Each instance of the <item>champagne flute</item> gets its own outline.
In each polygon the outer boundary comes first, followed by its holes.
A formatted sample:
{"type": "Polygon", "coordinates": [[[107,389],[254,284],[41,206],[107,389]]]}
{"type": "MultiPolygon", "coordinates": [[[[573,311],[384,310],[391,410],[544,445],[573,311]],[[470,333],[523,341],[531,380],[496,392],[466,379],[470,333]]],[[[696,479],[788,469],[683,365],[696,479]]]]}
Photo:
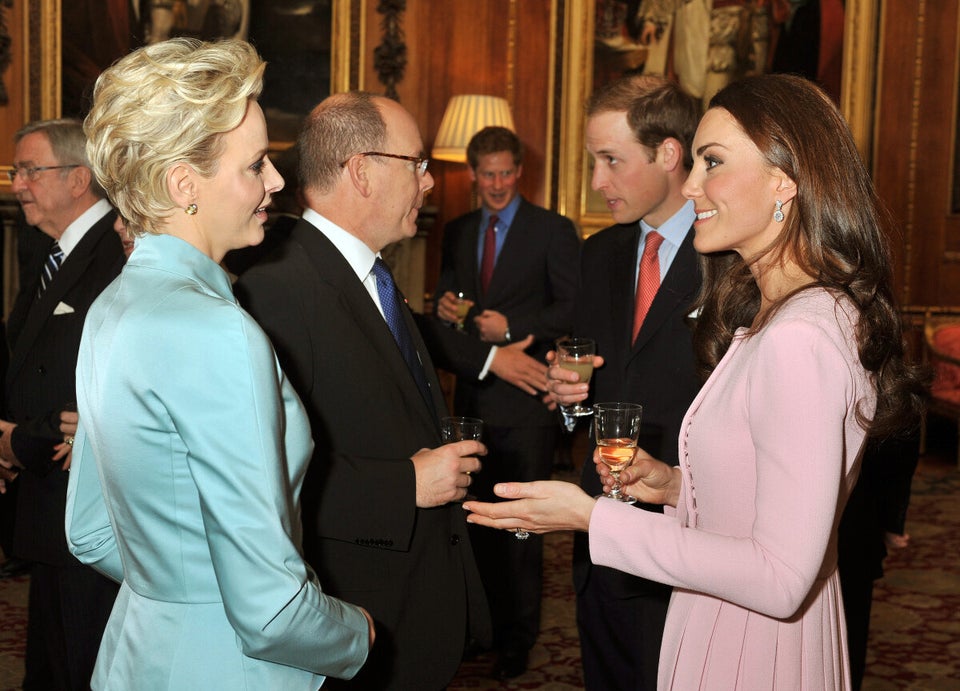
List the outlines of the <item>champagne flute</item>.
{"type": "Polygon", "coordinates": [[[620,472],[631,464],[635,456],[642,414],[642,406],[630,403],[601,403],[594,406],[595,437],[601,459],[609,469],[615,483],[608,493],[599,496],[630,504],[637,502],[635,498],[623,494],[620,479],[620,472]]]}
{"type": "MultiPolygon", "coordinates": [[[[596,350],[595,342],[591,339],[571,337],[556,340],[557,365],[561,368],[578,373],[579,382],[588,383],[592,377],[593,365],[593,360],[596,350]]],[[[593,410],[578,403],[571,406],[560,406],[564,417],[580,417],[592,415],[593,410]]]]}

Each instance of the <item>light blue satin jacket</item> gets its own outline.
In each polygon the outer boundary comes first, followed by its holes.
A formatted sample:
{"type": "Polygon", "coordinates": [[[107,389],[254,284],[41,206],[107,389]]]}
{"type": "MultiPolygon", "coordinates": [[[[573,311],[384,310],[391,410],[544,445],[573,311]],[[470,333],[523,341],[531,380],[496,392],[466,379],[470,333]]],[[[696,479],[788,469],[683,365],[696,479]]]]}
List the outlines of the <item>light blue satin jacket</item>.
{"type": "Polygon", "coordinates": [[[77,391],[81,427],[76,437],[67,498],[66,525],[68,545],[76,557],[123,584],[101,644],[93,681],[94,689],[183,690],[187,689],[316,690],[327,675],[352,678],[368,654],[368,624],[359,608],[326,595],[300,554],[299,493],[313,446],[305,410],[278,365],[268,338],[250,316],[236,304],[226,272],[205,255],[179,238],[149,235],[141,239],[121,275],[100,295],[88,313],[78,358],[77,391]]]}

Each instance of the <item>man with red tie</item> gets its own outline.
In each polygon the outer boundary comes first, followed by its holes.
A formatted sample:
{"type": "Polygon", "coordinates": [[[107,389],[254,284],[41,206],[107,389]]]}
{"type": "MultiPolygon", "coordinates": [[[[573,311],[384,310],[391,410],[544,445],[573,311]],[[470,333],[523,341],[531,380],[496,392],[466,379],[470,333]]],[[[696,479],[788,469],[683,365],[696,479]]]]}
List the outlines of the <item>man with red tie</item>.
{"type": "MultiPolygon", "coordinates": [[[[554,399],[566,406],[583,400],[632,402],[644,406],[639,446],[658,458],[677,464],[679,428],[684,414],[701,385],[695,369],[689,315],[701,282],[697,254],[693,247],[694,206],[680,192],[692,164],[690,148],[698,117],[697,103],[674,83],[660,77],[634,76],[614,82],[595,94],[587,109],[586,148],[594,160],[592,187],[603,196],[616,224],[593,235],[584,244],[581,257],[581,288],[575,319],[575,334],[593,339],[604,364],[595,370],[590,384],[570,384],[566,371],[552,366],[548,372],[548,386],[554,399]]],[[[577,613],[586,689],[593,691],[652,691],[656,688],[659,653],[670,590],[667,586],[590,563],[587,534],[575,535],[574,582],[577,593],[577,613]]],[[[582,472],[581,486],[593,496],[602,493],[590,450],[582,472]]],[[[640,508],[657,511],[661,508],[637,504],[640,508]]]]}
{"type": "MultiPolygon", "coordinates": [[[[539,397],[544,385],[544,357],[555,339],[570,332],[578,281],[579,239],[571,220],[530,203],[519,195],[518,186],[522,171],[522,145],[516,134],[504,127],[487,127],[473,136],[466,150],[471,173],[481,207],[445,225],[441,273],[436,292],[438,298],[437,317],[452,324],[457,321],[458,299],[469,304],[461,339],[443,339],[445,346],[433,357],[456,373],[455,413],[484,419],[484,441],[490,451],[471,489],[480,499],[493,500],[492,485],[502,481],[526,481],[549,478],[559,429],[557,415],[546,408],[539,397]]],[[[478,527],[471,534],[478,563],[491,606],[496,660],[492,675],[503,680],[525,672],[529,652],[539,632],[542,567],[542,536],[532,536],[521,542],[511,534],[478,527]]]]}

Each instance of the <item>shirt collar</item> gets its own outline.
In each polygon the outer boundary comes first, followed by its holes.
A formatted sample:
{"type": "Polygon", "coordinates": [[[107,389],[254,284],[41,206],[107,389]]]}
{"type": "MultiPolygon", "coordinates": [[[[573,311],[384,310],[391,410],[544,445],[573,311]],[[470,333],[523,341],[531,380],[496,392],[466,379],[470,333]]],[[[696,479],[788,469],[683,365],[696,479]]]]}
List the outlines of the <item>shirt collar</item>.
{"type": "MultiPolygon", "coordinates": [[[[508,229],[511,225],[519,207],[521,201],[521,197],[518,193],[508,204],[503,210],[496,212],[498,219],[498,227],[508,229]]],[[[489,222],[489,218],[495,214],[485,207],[481,207],[481,228],[486,228],[489,222]]]]}
{"type": "Polygon", "coordinates": [[[81,240],[89,229],[105,215],[113,210],[109,202],[104,199],[100,199],[72,222],[67,227],[57,242],[63,253],[65,259],[81,240]]]}
{"type": "Polygon", "coordinates": [[[696,217],[693,200],[688,200],[675,214],[657,228],[654,228],[641,219],[640,226],[644,239],[650,231],[655,230],[671,245],[678,247],[682,244],[696,217]]]}
{"type": "Polygon", "coordinates": [[[302,217],[324,234],[343,256],[361,281],[365,280],[373,267],[377,255],[366,244],[356,237],[312,209],[308,208],[303,211],[302,217]]]}

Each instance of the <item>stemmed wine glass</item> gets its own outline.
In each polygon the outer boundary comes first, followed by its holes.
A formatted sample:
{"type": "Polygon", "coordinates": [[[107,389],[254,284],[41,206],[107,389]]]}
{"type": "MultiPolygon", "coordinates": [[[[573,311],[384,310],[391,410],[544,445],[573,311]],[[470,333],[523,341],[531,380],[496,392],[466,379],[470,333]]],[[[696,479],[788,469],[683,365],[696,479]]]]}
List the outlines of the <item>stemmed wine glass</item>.
{"type": "MultiPolygon", "coordinates": [[[[592,376],[593,366],[593,359],[596,352],[595,342],[591,339],[575,337],[567,337],[556,340],[557,365],[563,369],[569,370],[577,373],[581,383],[589,383],[592,376]]],[[[593,410],[578,403],[571,406],[560,406],[562,412],[565,417],[580,417],[592,415],[593,410]]]]}
{"type": "Polygon", "coordinates": [[[635,456],[642,414],[642,406],[630,403],[601,403],[594,406],[595,437],[602,461],[609,469],[615,483],[608,493],[599,496],[630,504],[638,501],[633,497],[623,494],[620,479],[620,472],[631,464],[635,456]]]}

